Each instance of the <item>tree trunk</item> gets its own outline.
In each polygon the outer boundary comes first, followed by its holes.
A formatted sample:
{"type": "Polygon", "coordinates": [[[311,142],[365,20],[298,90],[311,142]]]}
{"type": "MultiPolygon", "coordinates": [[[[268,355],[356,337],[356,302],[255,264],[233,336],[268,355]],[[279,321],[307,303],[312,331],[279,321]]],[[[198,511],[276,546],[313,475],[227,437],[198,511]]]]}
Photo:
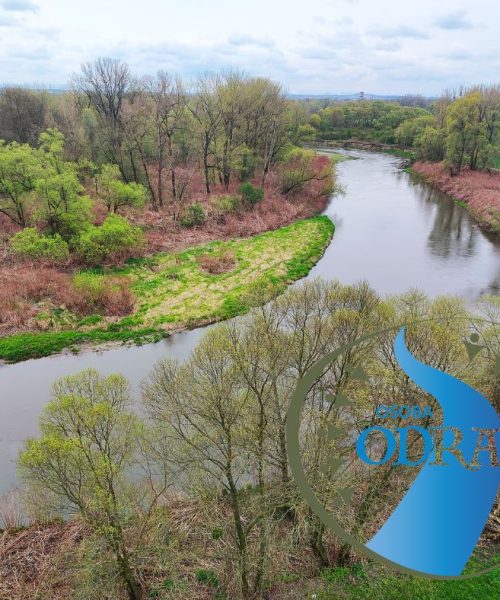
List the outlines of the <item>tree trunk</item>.
{"type": "Polygon", "coordinates": [[[248,566],[247,561],[247,546],[245,530],[241,518],[237,490],[231,476],[228,476],[228,480],[230,488],[230,492],[231,504],[235,526],[241,573],[241,589],[243,597],[245,598],[249,597],[248,566]]]}
{"type": "Polygon", "coordinates": [[[209,171],[208,159],[209,141],[208,135],[205,132],[205,140],[203,148],[203,161],[204,167],[205,183],[206,191],[207,195],[210,194],[209,171]]]}

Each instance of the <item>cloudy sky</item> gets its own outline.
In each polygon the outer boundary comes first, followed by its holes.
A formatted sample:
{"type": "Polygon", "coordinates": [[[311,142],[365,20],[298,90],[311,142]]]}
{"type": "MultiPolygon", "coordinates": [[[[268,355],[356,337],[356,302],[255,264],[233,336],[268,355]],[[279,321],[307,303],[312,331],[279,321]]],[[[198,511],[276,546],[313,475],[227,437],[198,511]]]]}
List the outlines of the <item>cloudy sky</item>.
{"type": "Polygon", "coordinates": [[[291,93],[349,93],[361,91],[386,94],[413,93],[436,94],[447,88],[465,84],[498,82],[500,71],[500,3],[496,0],[421,0],[410,2],[399,0],[256,0],[241,3],[236,0],[88,0],[79,3],[65,0],[0,0],[0,82],[62,86],[81,63],[102,56],[125,59],[136,74],[153,73],[160,68],[179,73],[188,79],[203,71],[233,67],[282,81],[291,93]]]}

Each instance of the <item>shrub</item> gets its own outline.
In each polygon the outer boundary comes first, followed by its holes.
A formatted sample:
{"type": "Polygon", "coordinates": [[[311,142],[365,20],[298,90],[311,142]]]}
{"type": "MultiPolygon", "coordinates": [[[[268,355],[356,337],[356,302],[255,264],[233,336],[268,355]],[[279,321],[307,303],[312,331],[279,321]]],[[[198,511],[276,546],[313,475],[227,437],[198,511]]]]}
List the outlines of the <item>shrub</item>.
{"type": "Polygon", "coordinates": [[[247,205],[252,206],[262,201],[264,197],[264,189],[255,186],[250,182],[245,182],[240,186],[239,191],[242,196],[243,200],[247,205]]]}
{"type": "Polygon", "coordinates": [[[201,268],[211,274],[219,274],[227,272],[233,269],[235,265],[235,258],[234,253],[228,252],[227,251],[221,254],[206,254],[198,257],[197,261],[201,268]]]}
{"type": "Polygon", "coordinates": [[[206,219],[205,212],[203,207],[201,203],[193,203],[188,207],[184,216],[181,220],[181,225],[185,227],[194,227],[203,225],[206,219]]]}
{"type": "Polygon", "coordinates": [[[52,268],[45,267],[31,268],[24,266],[20,267],[7,268],[0,270],[0,324],[6,327],[22,327],[37,313],[34,304],[43,300],[50,300],[56,305],[67,304],[71,300],[72,294],[70,287],[70,280],[67,275],[52,268]]]}
{"type": "Polygon", "coordinates": [[[55,263],[66,261],[69,257],[69,252],[68,245],[58,233],[53,236],[48,236],[40,234],[36,228],[27,228],[15,234],[12,238],[10,243],[13,250],[17,255],[26,258],[36,259],[45,258],[55,263]]]}
{"type": "Polygon", "coordinates": [[[216,212],[223,214],[231,213],[237,211],[241,205],[240,198],[236,196],[229,196],[221,196],[216,198],[212,201],[212,205],[216,212]]]}
{"type": "Polygon", "coordinates": [[[86,314],[95,315],[95,313],[99,313],[109,316],[121,316],[129,314],[133,311],[135,298],[129,286],[129,281],[124,277],[107,277],[88,272],[76,274],[73,280],[73,287],[76,293],[72,308],[81,314],[86,314]]]}
{"type": "Polygon", "coordinates": [[[144,241],[144,234],[140,228],[132,225],[123,217],[113,214],[108,216],[101,226],[89,226],[82,234],[77,242],[77,249],[80,254],[88,264],[97,265],[105,261],[108,257],[136,249],[143,245],[144,241]]]}

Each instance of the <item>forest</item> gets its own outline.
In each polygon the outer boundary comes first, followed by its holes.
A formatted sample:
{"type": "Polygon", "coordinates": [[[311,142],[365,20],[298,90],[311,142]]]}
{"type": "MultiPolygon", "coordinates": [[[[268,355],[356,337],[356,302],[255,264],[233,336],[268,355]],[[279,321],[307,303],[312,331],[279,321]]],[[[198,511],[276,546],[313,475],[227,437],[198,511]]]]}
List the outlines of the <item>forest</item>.
{"type": "MultiPolygon", "coordinates": [[[[149,310],[142,301],[147,290],[144,278],[161,267],[174,284],[182,276],[175,264],[186,260],[213,279],[245,268],[252,246],[235,248],[210,246],[211,242],[251,236],[284,227],[319,214],[334,189],[333,166],[329,158],[299,147],[305,135],[295,104],[288,99],[280,84],[261,78],[250,78],[236,71],[204,75],[188,86],[177,77],[163,72],[151,77],[133,77],[127,64],[107,58],[83,65],[80,73],[73,76],[71,91],[55,94],[10,87],[0,90],[0,302],[0,358],[12,360],[45,354],[83,341],[157,337],[170,328],[217,319],[245,310],[248,291],[236,277],[232,284],[241,291],[239,297],[212,300],[212,309],[176,318],[158,327],[135,313],[149,310]],[[205,244],[205,250],[189,257],[180,257],[184,249],[205,244]]],[[[319,258],[332,231],[329,220],[316,220],[299,233],[300,225],[276,234],[283,242],[283,252],[268,256],[268,265],[252,275],[244,284],[265,287],[282,260],[292,261],[283,280],[297,278],[319,258]],[[317,229],[317,243],[310,246],[304,233],[309,226],[317,229]]]]}
{"type": "Polygon", "coordinates": [[[413,150],[415,158],[420,160],[443,161],[458,175],[464,166],[474,171],[500,167],[500,86],[478,86],[445,92],[441,97],[434,100],[411,96],[402,97],[398,103],[379,100],[363,100],[335,103],[320,108],[315,101],[306,102],[307,110],[312,112],[309,123],[314,130],[314,137],[323,140],[347,140],[354,139],[396,145],[404,149],[413,150]]]}

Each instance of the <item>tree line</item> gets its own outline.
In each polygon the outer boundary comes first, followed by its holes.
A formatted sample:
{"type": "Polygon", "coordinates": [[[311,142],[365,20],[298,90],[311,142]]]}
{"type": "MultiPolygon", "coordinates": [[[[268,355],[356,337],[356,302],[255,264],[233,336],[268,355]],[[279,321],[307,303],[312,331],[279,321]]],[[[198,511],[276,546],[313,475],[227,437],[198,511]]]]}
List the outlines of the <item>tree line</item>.
{"type": "Polygon", "coordinates": [[[70,91],[58,94],[15,88],[0,89],[0,211],[15,228],[25,229],[16,235],[12,247],[19,255],[62,260],[70,255],[95,264],[110,256],[141,247],[145,237],[127,221],[127,210],[149,207],[156,212],[167,211],[173,222],[187,227],[204,225],[207,207],[197,199],[216,193],[230,197],[220,201],[215,212],[233,212],[239,208],[256,206],[264,197],[264,190],[269,180],[282,198],[290,199],[318,181],[320,195],[331,193],[331,169],[313,155],[297,148],[310,133],[307,118],[287,96],[281,84],[262,78],[251,78],[236,71],[204,74],[188,84],[176,76],[162,71],[153,76],[134,77],[125,62],[104,58],[82,65],[81,72],[72,77],[70,91]],[[109,212],[105,230],[96,226],[93,205],[97,202],[109,212]]]}
{"type": "Polygon", "coordinates": [[[368,100],[330,103],[327,107],[319,107],[314,103],[306,103],[310,114],[309,124],[313,129],[315,139],[336,140],[356,139],[386,144],[395,144],[403,148],[414,150],[416,158],[423,160],[444,161],[453,173],[459,174],[464,165],[473,170],[500,167],[500,85],[488,86],[481,85],[447,92],[441,97],[427,103],[423,102],[368,100]]]}

